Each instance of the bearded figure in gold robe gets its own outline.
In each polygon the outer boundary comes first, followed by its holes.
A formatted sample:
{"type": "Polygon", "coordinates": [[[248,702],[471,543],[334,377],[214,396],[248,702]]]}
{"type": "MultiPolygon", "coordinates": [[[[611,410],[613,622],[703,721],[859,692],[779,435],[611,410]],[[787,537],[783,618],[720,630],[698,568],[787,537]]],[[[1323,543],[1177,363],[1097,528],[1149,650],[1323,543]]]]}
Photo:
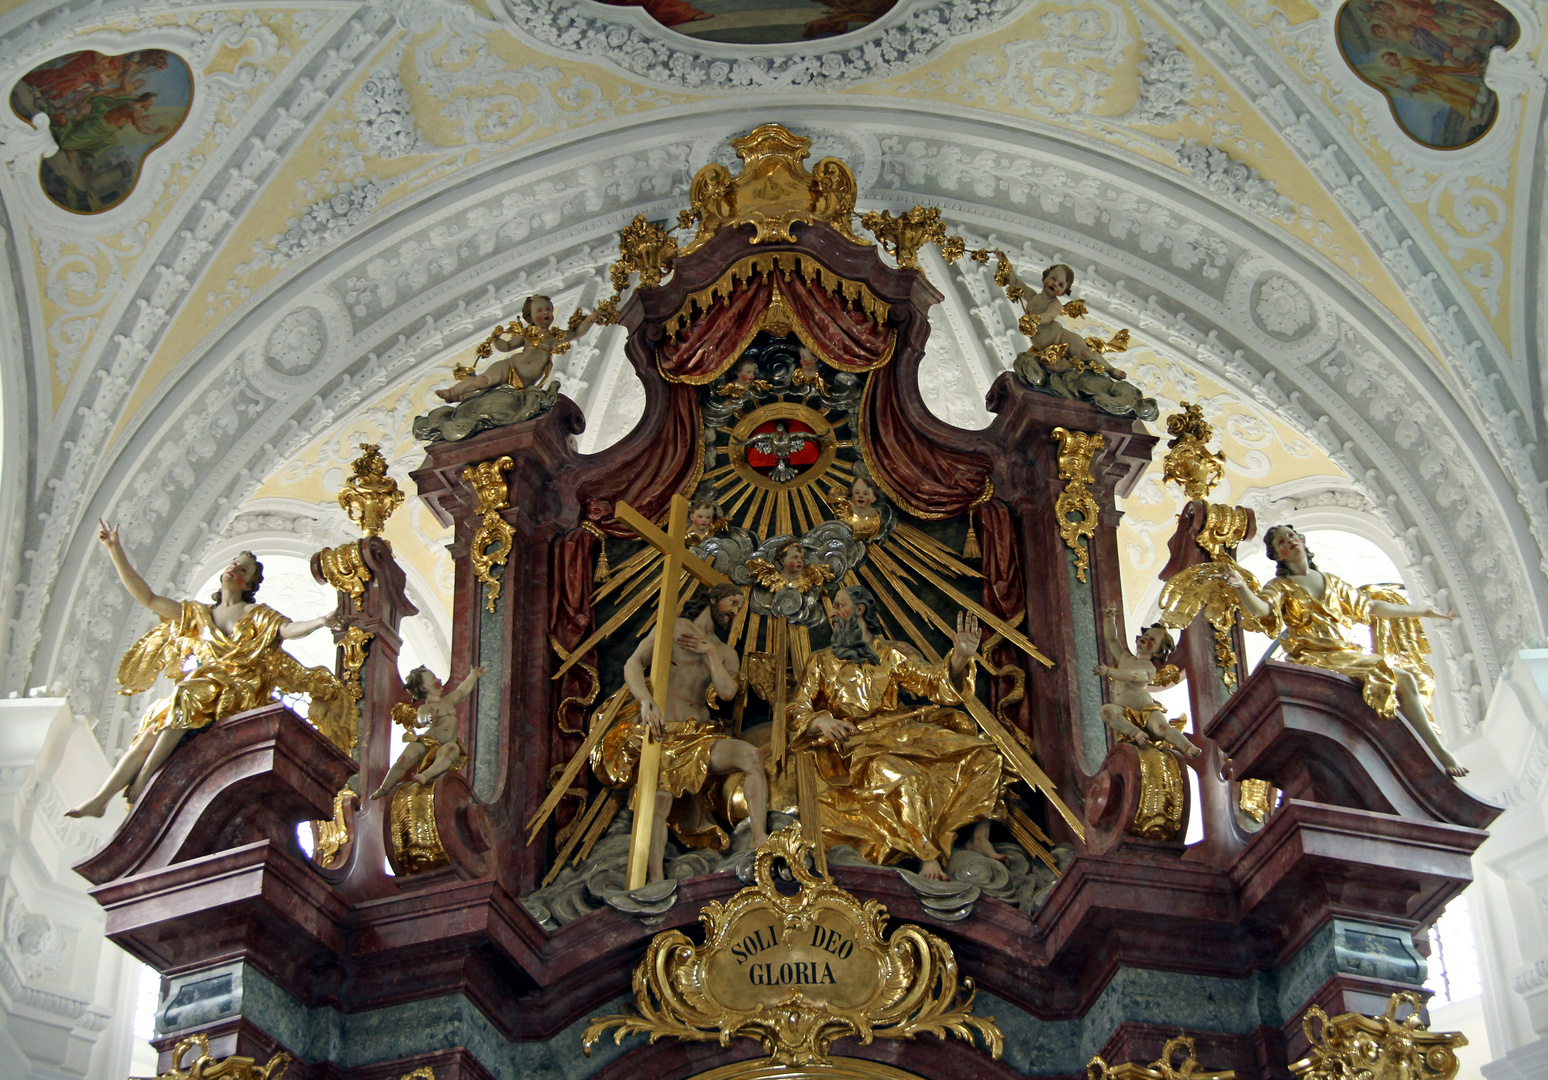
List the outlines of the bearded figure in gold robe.
{"type": "Polygon", "coordinates": [[[875,597],[863,587],[849,586],[834,596],[832,645],[811,655],[788,712],[794,749],[816,749],[822,784],[817,800],[824,843],[852,845],[868,860],[883,866],[909,856],[920,860],[922,877],[945,881],[943,862],[951,855],[958,831],[973,825],[969,849],[1002,861],[989,842],[990,821],[1005,817],[1002,789],[1012,779],[995,747],[978,733],[972,718],[957,709],[981,637],[977,619],[962,613],[948,661],[931,665],[909,646],[882,638],[875,597]],[[910,708],[901,699],[904,691],[934,704],[910,708]]]}

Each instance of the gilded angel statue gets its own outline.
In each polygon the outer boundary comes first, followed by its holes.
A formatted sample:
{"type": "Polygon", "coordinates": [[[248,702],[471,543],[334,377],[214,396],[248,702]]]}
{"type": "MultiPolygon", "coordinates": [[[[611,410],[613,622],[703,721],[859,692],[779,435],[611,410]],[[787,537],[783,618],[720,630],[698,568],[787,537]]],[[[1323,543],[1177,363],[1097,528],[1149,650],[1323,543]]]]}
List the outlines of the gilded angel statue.
{"type": "Polygon", "coordinates": [[[1169,580],[1160,599],[1166,623],[1185,627],[1202,609],[1212,622],[1229,619],[1231,607],[1240,607],[1247,627],[1280,638],[1287,660],[1345,674],[1360,682],[1365,703],[1387,720],[1401,713],[1451,776],[1460,777],[1468,772],[1444,746],[1429,707],[1434,677],[1425,658],[1430,648],[1419,620],[1423,618],[1454,619],[1456,614],[1405,603],[1397,592],[1379,585],[1356,588],[1330,573],[1318,570],[1302,534],[1288,525],[1276,525],[1263,537],[1267,554],[1277,565],[1276,577],[1260,587],[1251,575],[1225,556],[1183,571],[1169,580]],[[1346,635],[1355,624],[1370,624],[1375,652],[1367,652],[1346,635]]]}
{"type": "Polygon", "coordinates": [[[263,567],[251,552],[241,551],[221,573],[219,589],[208,604],[193,600],[176,601],[154,593],[128,560],[120,544],[117,527],[99,522],[99,537],[128,593],[162,620],[127,652],[117,672],[122,695],[147,691],[161,674],[174,681],[173,694],[150,705],[134,738],[96,794],[66,814],[71,817],[101,817],[113,795],[124,789],[131,804],[188,733],[235,714],[270,703],[277,690],[310,694],[309,719],[329,739],[347,750],[355,745],[357,718],[345,688],[327,668],[305,668],[279,646],[282,641],[299,639],[324,626],[338,630],[344,622],[335,615],[294,622],[255,599],[263,577],[263,567]]]}

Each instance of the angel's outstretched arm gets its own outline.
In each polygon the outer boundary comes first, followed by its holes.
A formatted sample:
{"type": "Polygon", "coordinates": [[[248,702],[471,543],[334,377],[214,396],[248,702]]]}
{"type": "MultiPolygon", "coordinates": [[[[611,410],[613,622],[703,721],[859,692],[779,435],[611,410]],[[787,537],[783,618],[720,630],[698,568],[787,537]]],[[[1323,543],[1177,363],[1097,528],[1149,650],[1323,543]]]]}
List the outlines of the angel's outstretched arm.
{"type": "Polygon", "coordinates": [[[462,682],[452,691],[443,695],[441,700],[445,703],[452,705],[458,704],[468,696],[484,672],[484,668],[480,665],[472,668],[462,682]]]}
{"type": "Polygon", "coordinates": [[[1384,618],[1423,617],[1451,620],[1457,617],[1454,611],[1443,611],[1410,604],[1400,604],[1387,601],[1373,599],[1368,602],[1371,615],[1384,618]]]}
{"type": "Polygon", "coordinates": [[[1267,601],[1250,588],[1238,569],[1233,565],[1226,570],[1225,581],[1235,591],[1238,602],[1247,614],[1256,619],[1266,619],[1273,610],[1267,601]]]}
{"type": "Polygon", "coordinates": [[[1119,634],[1117,626],[1117,604],[1110,604],[1105,607],[1102,628],[1104,639],[1111,654],[1116,658],[1133,656],[1124,644],[1119,634]]]}
{"type": "Polygon", "coordinates": [[[120,544],[117,525],[110,526],[100,520],[98,538],[108,553],[122,583],[133,599],[154,612],[163,619],[175,619],[181,614],[181,605],[175,600],[155,593],[129,562],[120,544]]]}

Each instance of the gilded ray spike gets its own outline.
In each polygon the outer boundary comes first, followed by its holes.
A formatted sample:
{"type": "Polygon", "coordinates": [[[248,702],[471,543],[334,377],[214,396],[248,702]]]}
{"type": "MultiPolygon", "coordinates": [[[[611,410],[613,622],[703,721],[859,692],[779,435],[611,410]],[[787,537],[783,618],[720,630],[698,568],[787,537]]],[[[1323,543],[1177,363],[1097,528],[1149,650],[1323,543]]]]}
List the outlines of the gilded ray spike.
{"type": "Polygon", "coordinates": [[[616,692],[608,699],[583,743],[567,764],[559,780],[526,825],[529,845],[579,773],[594,747],[606,734],[611,727],[624,700],[624,693],[616,692]]]}
{"type": "Polygon", "coordinates": [[[972,599],[917,562],[901,549],[894,549],[898,558],[939,590],[997,630],[1009,641],[1038,661],[1051,668],[1055,665],[1027,637],[983,607],[981,603],[972,599]]]}
{"type": "Polygon", "coordinates": [[[587,808],[580,824],[571,834],[559,852],[553,865],[543,880],[541,887],[549,885],[568,861],[571,854],[581,841],[585,832],[599,812],[607,798],[605,794],[599,794],[587,808]]]}
{"type": "Polygon", "coordinates": [[[615,568],[609,581],[598,587],[593,594],[593,606],[615,592],[627,592],[639,583],[641,574],[647,573],[660,558],[660,554],[653,549],[648,548],[630,557],[624,564],[615,568]]]}
{"type": "Polygon", "coordinates": [[[920,554],[927,557],[955,575],[976,578],[983,578],[981,572],[961,561],[959,554],[939,541],[906,522],[900,522],[895,532],[899,539],[905,541],[920,554]]]}
{"type": "Polygon", "coordinates": [[[611,789],[607,794],[607,801],[599,814],[590,827],[587,835],[574,857],[577,865],[583,863],[589,856],[593,848],[604,834],[616,815],[622,803],[623,793],[618,789],[611,789]]]}
{"type": "Polygon", "coordinates": [[[564,660],[552,678],[556,680],[563,676],[580,658],[600,641],[616,630],[639,610],[644,603],[655,595],[655,589],[645,587],[632,598],[564,660]]]}
{"type": "Polygon", "coordinates": [[[874,572],[868,568],[862,568],[861,573],[867,583],[927,660],[932,663],[938,663],[941,657],[919,631],[917,627],[905,614],[898,605],[896,600],[882,584],[874,572]]]}

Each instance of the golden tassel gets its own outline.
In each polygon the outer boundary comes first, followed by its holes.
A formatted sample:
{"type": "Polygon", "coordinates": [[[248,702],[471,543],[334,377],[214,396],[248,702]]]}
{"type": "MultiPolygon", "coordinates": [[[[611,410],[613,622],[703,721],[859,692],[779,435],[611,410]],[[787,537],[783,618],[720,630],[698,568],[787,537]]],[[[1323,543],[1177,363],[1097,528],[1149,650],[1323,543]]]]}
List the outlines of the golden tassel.
{"type": "Polygon", "coordinates": [[[969,525],[962,552],[963,558],[967,560],[977,561],[982,558],[981,550],[974,523],[974,512],[969,510],[969,525]]]}
{"type": "Polygon", "coordinates": [[[594,573],[594,585],[599,586],[607,583],[610,577],[610,568],[608,563],[605,545],[605,535],[600,528],[591,522],[586,522],[581,527],[593,535],[599,540],[598,558],[594,573]]]}

